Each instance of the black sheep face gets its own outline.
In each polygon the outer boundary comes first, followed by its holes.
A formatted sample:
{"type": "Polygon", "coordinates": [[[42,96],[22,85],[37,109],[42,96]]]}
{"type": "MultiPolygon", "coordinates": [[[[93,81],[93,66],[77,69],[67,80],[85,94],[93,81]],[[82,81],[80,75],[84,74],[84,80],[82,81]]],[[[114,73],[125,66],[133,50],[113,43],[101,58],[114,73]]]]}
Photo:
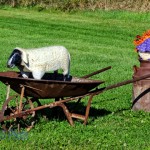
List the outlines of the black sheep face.
{"type": "Polygon", "coordinates": [[[21,64],[21,53],[18,49],[14,49],[8,60],[7,65],[8,68],[15,68],[13,67],[17,66],[21,64]]]}

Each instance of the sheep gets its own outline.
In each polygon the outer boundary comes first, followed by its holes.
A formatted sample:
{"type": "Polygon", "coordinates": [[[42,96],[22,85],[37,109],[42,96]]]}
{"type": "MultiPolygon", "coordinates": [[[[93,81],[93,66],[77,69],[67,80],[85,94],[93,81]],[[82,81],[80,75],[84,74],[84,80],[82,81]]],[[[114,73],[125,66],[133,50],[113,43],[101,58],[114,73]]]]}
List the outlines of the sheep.
{"type": "Polygon", "coordinates": [[[68,77],[69,79],[70,67],[70,55],[68,51],[65,47],[61,46],[51,46],[47,47],[37,48],[31,49],[15,48],[12,52],[7,62],[7,67],[10,68],[14,68],[16,65],[24,78],[28,78],[29,77],[29,73],[31,72],[34,79],[41,79],[44,75],[46,72],[51,71],[57,72],[58,69],[62,69],[63,71],[64,79],[65,81],[68,77]]]}

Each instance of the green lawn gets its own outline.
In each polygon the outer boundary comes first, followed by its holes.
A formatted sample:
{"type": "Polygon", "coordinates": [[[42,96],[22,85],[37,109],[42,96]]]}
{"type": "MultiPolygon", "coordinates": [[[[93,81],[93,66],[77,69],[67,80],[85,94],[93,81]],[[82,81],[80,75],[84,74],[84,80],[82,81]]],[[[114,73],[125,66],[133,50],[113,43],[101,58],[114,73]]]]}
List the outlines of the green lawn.
{"type": "MultiPolygon", "coordinates": [[[[133,40],[137,34],[141,34],[149,28],[150,20],[150,13],[136,13],[117,11],[85,11],[72,13],[54,12],[40,12],[23,9],[0,9],[0,72],[9,70],[6,66],[7,60],[12,50],[16,47],[30,48],[37,47],[41,47],[51,45],[63,45],[68,49],[71,54],[71,75],[79,77],[108,66],[112,66],[112,69],[91,78],[104,80],[106,86],[125,80],[131,79],[133,74],[132,65],[139,65],[137,55],[134,50],[133,40]]],[[[149,130],[150,114],[145,112],[134,112],[131,110],[132,92],[132,84],[108,91],[94,97],[87,126],[84,126],[81,121],[75,121],[75,126],[71,128],[64,116],[60,118],[55,116],[55,111],[53,111],[53,115],[49,121],[47,121],[41,118],[30,132],[26,134],[26,139],[19,140],[18,136],[14,137],[9,135],[4,138],[1,138],[0,145],[0,149],[25,149],[29,150],[38,149],[45,149],[86,150],[96,150],[103,149],[118,150],[122,149],[133,150],[150,149],[150,132],[149,130]]],[[[0,103],[2,106],[6,93],[5,91],[6,87],[4,84],[0,83],[0,103]]],[[[86,100],[83,100],[79,108],[81,112],[85,109],[86,100]]],[[[17,71],[16,67],[14,70],[17,71]]],[[[1,135],[3,135],[1,130],[1,135]]]]}

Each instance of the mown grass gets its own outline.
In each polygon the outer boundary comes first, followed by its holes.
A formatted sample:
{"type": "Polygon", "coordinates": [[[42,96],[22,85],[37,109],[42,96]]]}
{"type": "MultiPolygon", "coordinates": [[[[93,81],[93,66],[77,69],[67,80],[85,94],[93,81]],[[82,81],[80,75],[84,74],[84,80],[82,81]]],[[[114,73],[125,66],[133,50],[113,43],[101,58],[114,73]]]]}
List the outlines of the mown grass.
{"type": "MultiPolygon", "coordinates": [[[[80,77],[98,69],[109,66],[113,66],[111,70],[93,77],[92,78],[106,81],[105,85],[107,86],[124,80],[131,79],[133,74],[132,65],[140,65],[137,59],[137,55],[134,51],[133,41],[137,33],[140,34],[149,28],[150,18],[150,13],[135,13],[120,11],[97,11],[93,12],[89,11],[79,11],[75,13],[51,12],[38,12],[25,9],[0,9],[0,53],[0,71],[7,71],[6,64],[8,58],[13,48],[18,47],[29,48],[46,46],[51,45],[64,45],[71,52],[71,75],[80,77]]],[[[128,85],[111,90],[94,97],[87,126],[82,125],[80,121],[75,121],[75,126],[71,128],[65,118],[66,117],[57,117],[54,110],[52,110],[53,115],[51,117],[49,121],[47,121],[41,118],[32,130],[27,134],[27,138],[24,140],[20,140],[17,138],[9,138],[9,136],[0,141],[0,149],[51,149],[79,149],[85,149],[89,150],[94,149],[150,149],[149,119],[150,114],[146,112],[134,112],[131,110],[132,90],[132,85],[128,85]]],[[[1,82],[0,87],[0,103],[2,104],[5,98],[5,86],[1,82]]],[[[79,112],[84,112],[87,98],[79,105],[79,112]]]]}

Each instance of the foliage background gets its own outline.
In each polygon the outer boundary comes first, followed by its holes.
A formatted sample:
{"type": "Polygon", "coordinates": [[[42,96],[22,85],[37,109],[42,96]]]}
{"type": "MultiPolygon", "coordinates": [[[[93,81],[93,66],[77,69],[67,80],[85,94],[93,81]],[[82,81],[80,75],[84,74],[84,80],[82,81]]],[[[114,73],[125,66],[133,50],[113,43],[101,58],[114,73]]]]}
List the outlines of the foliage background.
{"type": "Polygon", "coordinates": [[[52,8],[54,9],[66,11],[79,10],[87,9],[92,10],[98,9],[111,10],[126,10],[135,11],[146,12],[150,10],[150,0],[62,0],[64,1],[60,0],[0,0],[0,4],[3,5],[9,5],[12,7],[23,7],[21,6],[30,7],[37,7],[40,11],[44,9],[48,9],[52,8]]]}

